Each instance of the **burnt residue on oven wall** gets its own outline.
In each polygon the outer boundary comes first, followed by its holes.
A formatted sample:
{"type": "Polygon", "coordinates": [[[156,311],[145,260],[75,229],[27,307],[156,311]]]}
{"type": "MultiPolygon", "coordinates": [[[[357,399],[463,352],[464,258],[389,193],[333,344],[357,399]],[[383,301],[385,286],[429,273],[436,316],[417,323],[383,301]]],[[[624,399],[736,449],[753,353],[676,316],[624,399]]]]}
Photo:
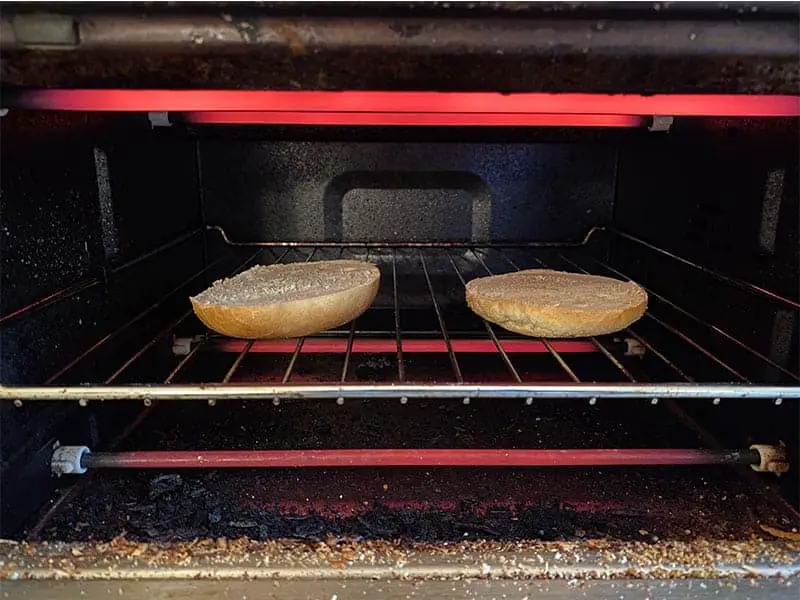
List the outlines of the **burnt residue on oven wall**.
{"type": "MultiPolygon", "coordinates": [[[[110,540],[124,533],[129,540],[167,542],[203,538],[298,539],[313,543],[333,538],[415,541],[443,543],[470,540],[621,540],[651,543],[714,539],[745,539],[762,533],[757,523],[794,524],[793,517],[768,491],[770,482],[755,490],[734,467],[528,468],[377,468],[222,469],[94,473],[91,483],[78,482],[82,490],[35,535],[44,540],[110,540]]],[[[265,402],[232,402],[216,405],[160,405],[120,447],[120,451],[148,448],[197,450],[227,448],[282,449],[369,448],[459,448],[694,447],[700,442],[671,412],[645,402],[609,401],[593,406],[554,400],[497,409],[497,400],[477,400],[468,405],[449,401],[418,399],[403,405],[388,400],[348,401],[339,407],[327,402],[286,402],[277,407],[265,402]]]]}

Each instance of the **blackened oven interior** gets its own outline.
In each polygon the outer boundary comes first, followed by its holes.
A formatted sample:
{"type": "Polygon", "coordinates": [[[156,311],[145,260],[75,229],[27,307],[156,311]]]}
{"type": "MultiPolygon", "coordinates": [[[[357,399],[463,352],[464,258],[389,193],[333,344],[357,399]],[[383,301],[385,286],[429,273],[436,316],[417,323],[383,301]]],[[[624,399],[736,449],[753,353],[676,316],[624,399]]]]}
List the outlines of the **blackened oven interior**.
{"type": "MultiPolygon", "coordinates": [[[[624,273],[694,314],[695,319],[653,302],[652,310],[719,360],[714,360],[655,322],[643,321],[634,328],[694,382],[736,382],[731,370],[750,382],[791,385],[798,360],[797,315],[609,232],[613,228],[711,269],[796,299],[798,284],[798,121],[678,119],[670,132],[549,130],[331,129],[190,126],[152,127],[143,115],[13,112],[2,119],[2,315],[79,281],[98,281],[78,293],[2,326],[2,382],[8,384],[77,383],[163,383],[181,360],[172,343],[203,331],[188,309],[188,297],[248,260],[265,263],[354,256],[379,264],[384,275],[376,304],[354,328],[357,339],[395,336],[392,268],[398,273],[402,330],[420,338],[441,328],[431,302],[430,286],[454,343],[476,337],[483,326],[465,307],[460,279],[539,265],[596,272],[600,263],[624,273]],[[720,338],[701,323],[715,324],[784,368],[778,370],[720,338]],[[300,241],[298,248],[233,246],[229,243],[300,241]],[[66,371],[63,367],[116,330],[114,337],[66,371]],[[390,248],[408,242],[430,242],[435,248],[390,248]],[[420,268],[422,254],[432,285],[420,268]],[[557,244],[530,248],[530,241],[557,244]]],[[[797,469],[781,480],[740,467],[519,468],[373,468],[96,472],[87,476],[52,479],[47,463],[53,442],[87,445],[94,450],[404,448],[646,448],[747,447],[752,443],[786,443],[797,465],[798,403],[765,401],[541,400],[534,403],[488,398],[469,401],[348,399],[333,400],[190,402],[127,402],[2,404],[3,536],[66,540],[109,540],[124,532],[133,539],[168,541],[210,537],[325,539],[329,536],[436,541],[468,539],[562,539],[679,540],[703,537],[745,540],[765,523],[785,530],[798,526],[797,469]]],[[[659,357],[626,355],[624,335],[603,340],[638,382],[678,381],[679,377],[659,357]]],[[[293,353],[251,352],[234,372],[231,382],[280,382],[293,353]]],[[[345,374],[350,382],[394,381],[397,367],[394,352],[354,352],[345,374]]],[[[344,355],[301,353],[292,364],[292,383],[339,380],[344,355]]],[[[173,382],[220,382],[229,373],[237,351],[203,351],[173,382]]],[[[453,378],[447,352],[410,353],[404,355],[408,380],[433,383],[453,378]]],[[[458,359],[464,382],[505,381],[506,367],[497,352],[465,352],[458,359]]],[[[600,353],[564,353],[570,368],[582,381],[625,381],[626,376],[600,353]]],[[[522,352],[512,357],[524,381],[569,381],[569,375],[546,353],[522,352]]],[[[349,325],[328,337],[346,340],[349,325]]]]}

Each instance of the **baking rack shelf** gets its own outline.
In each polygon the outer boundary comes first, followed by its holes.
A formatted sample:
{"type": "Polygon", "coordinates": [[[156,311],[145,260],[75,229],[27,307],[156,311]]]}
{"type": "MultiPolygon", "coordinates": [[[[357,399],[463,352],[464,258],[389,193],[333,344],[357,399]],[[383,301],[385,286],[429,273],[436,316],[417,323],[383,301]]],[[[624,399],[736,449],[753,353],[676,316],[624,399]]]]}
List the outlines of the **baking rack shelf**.
{"type": "Polygon", "coordinates": [[[30,400],[137,400],[141,401],[191,399],[268,399],[332,398],[341,402],[346,398],[454,398],[466,401],[479,397],[520,398],[530,403],[539,398],[644,398],[656,403],[659,398],[702,398],[716,403],[729,398],[769,399],[776,403],[800,398],[799,375],[719,325],[711,323],[646,285],[651,306],[643,319],[618,334],[577,340],[532,339],[509,333],[469,312],[463,304],[463,285],[472,278],[527,268],[550,268],[629,279],[626,272],[597,257],[590,242],[602,237],[636,245],[641,252],[651,253],[699,276],[748,294],[752,301],[796,312],[797,303],[749,283],[713,271],[626,234],[610,230],[593,229],[581,244],[500,246],[472,246],[465,244],[413,244],[389,246],[351,244],[231,243],[224,232],[214,227],[233,253],[247,252],[231,275],[255,265],[343,258],[363,258],[378,265],[382,273],[381,291],[374,306],[356,320],[340,329],[306,338],[274,341],[231,340],[205,330],[188,309],[120,363],[104,381],[75,386],[59,385],[64,375],[125,331],[138,325],[169,297],[194,291],[188,288],[223,257],[171,290],[167,295],[94,343],[46,380],[44,386],[1,386],[0,398],[18,403],[30,400]],[[173,341],[189,327],[195,335],[178,339],[185,351],[175,359],[168,374],[158,380],[124,383],[129,369],[146,354],[173,341]],[[211,355],[228,364],[219,380],[199,382],[190,375],[198,357],[211,355]],[[391,374],[372,381],[354,373],[358,356],[377,356],[391,363],[391,374]],[[490,377],[465,367],[472,354],[503,365],[490,377]],[[268,356],[273,367],[252,378],[253,369],[242,368],[251,360],[268,356]],[[434,376],[416,377],[409,365],[426,361],[435,366],[434,376]],[[298,365],[319,355],[313,379],[298,374],[298,365]],[[643,367],[642,354],[659,365],[655,371],[643,367]],[[575,365],[592,359],[588,377],[575,365]],[[697,360],[711,366],[698,375],[694,367],[697,360]],[[731,362],[729,349],[738,353],[740,360],[731,362]],[[752,373],[772,373],[757,379],[752,373]],[[532,355],[540,359],[531,367],[532,355]]]}

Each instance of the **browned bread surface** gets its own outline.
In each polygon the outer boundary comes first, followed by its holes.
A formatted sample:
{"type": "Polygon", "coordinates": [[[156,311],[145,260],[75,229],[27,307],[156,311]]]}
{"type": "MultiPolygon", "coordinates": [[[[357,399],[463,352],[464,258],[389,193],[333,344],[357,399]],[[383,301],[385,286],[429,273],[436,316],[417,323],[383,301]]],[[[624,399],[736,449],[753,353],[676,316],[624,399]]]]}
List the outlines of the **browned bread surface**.
{"type": "Polygon", "coordinates": [[[647,294],[638,284],[599,276],[569,273],[543,269],[532,269],[500,275],[478,278],[466,284],[466,297],[468,305],[476,314],[513,332],[531,336],[551,338],[570,338],[600,335],[619,331],[639,319],[647,309],[647,294]]]}
{"type": "Polygon", "coordinates": [[[263,266],[259,265],[233,277],[216,281],[210,288],[190,299],[195,313],[204,324],[214,331],[230,337],[253,339],[286,338],[309,335],[345,324],[362,314],[373,302],[378,290],[380,275],[377,266],[352,259],[263,266]]]}

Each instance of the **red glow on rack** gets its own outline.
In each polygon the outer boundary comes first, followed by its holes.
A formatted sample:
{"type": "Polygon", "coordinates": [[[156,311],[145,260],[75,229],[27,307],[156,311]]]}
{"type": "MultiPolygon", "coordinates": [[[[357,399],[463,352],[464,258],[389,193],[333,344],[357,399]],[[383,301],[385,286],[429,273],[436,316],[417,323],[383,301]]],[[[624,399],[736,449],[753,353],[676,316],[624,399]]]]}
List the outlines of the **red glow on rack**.
{"type": "Polygon", "coordinates": [[[629,115],[558,114],[494,113],[443,113],[337,112],[241,111],[220,111],[216,112],[190,112],[185,115],[187,121],[198,124],[230,124],[300,125],[379,126],[482,126],[599,127],[630,128],[643,126],[645,122],[644,117],[629,115]]]}
{"type": "MultiPolygon", "coordinates": [[[[321,354],[326,353],[339,354],[347,352],[348,339],[305,338],[301,350],[301,354],[321,354]]],[[[395,339],[354,339],[351,353],[396,353],[398,348],[395,339]]],[[[403,339],[402,344],[403,353],[448,353],[448,348],[443,339],[403,339]]],[[[497,353],[497,348],[491,339],[451,339],[453,352],[464,353],[497,353]]],[[[260,340],[253,343],[248,353],[293,353],[297,346],[297,340],[260,340]]],[[[547,347],[540,341],[521,339],[519,340],[499,340],[503,350],[508,353],[548,353],[547,347]]],[[[551,345],[557,353],[590,353],[599,351],[593,343],[579,340],[567,340],[565,341],[552,341],[551,345]]],[[[210,341],[209,349],[220,352],[238,353],[245,349],[247,342],[243,340],[210,341]]]]}
{"type": "Polygon", "coordinates": [[[21,92],[11,99],[10,106],[47,110],[106,111],[152,111],[185,112],[190,121],[208,123],[255,123],[327,125],[549,125],[629,127],[640,125],[641,118],[655,115],[741,117],[800,117],[800,96],[780,95],[709,95],[559,94],[537,93],[504,94],[489,92],[327,91],[269,91],[193,90],[118,90],[36,90],[21,92]]]}

